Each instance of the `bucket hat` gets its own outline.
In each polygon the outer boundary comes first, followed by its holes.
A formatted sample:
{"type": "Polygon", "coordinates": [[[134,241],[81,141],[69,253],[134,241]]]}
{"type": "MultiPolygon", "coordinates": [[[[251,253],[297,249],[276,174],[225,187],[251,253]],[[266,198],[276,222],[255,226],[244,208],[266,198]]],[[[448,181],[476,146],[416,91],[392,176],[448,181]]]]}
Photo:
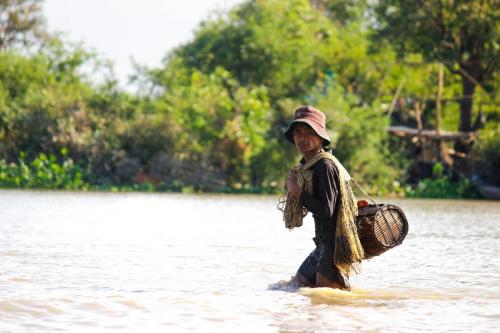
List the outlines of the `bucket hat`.
{"type": "Polygon", "coordinates": [[[329,136],[326,130],[326,118],[325,114],[321,111],[311,106],[305,105],[296,109],[295,112],[293,121],[289,124],[288,128],[284,134],[286,139],[292,143],[294,143],[293,136],[293,128],[295,124],[300,123],[304,123],[310,126],[316,133],[319,136],[323,139],[323,146],[328,146],[331,141],[329,136]]]}

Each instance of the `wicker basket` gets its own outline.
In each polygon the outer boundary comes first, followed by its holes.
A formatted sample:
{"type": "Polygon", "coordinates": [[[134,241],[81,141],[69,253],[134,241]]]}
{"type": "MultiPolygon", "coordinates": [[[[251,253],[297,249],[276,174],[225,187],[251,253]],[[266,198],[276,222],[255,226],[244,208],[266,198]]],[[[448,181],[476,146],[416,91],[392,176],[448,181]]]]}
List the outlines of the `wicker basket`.
{"type": "Polygon", "coordinates": [[[390,249],[402,243],[408,232],[408,222],[405,215],[401,209],[397,206],[389,204],[371,204],[367,206],[359,208],[356,222],[358,230],[358,234],[365,253],[365,258],[368,259],[377,256],[390,249]]]}

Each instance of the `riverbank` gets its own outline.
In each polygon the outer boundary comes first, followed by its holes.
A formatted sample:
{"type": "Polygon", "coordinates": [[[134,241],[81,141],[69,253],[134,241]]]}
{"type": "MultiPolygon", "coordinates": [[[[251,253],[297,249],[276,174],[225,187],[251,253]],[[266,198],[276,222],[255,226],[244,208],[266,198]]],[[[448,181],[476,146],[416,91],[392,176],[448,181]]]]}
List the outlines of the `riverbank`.
{"type": "MultiPolygon", "coordinates": [[[[47,155],[42,153],[35,158],[28,162],[25,155],[21,154],[17,163],[8,163],[4,160],[0,160],[0,188],[16,188],[57,190],[127,192],[155,192],[186,193],[215,193],[238,194],[281,194],[283,186],[271,181],[267,186],[253,187],[247,184],[236,183],[231,186],[223,185],[215,186],[208,189],[202,185],[188,185],[181,179],[176,179],[167,183],[151,177],[135,177],[136,183],[114,183],[108,180],[96,178],[89,169],[79,165],[67,156],[68,150],[61,150],[61,159],[52,154],[47,155]]],[[[395,180],[389,188],[378,189],[376,193],[369,193],[375,196],[406,197],[419,198],[449,198],[460,199],[495,198],[485,194],[477,184],[465,179],[453,181],[441,173],[437,172],[434,177],[421,180],[417,185],[401,184],[395,180]]]]}

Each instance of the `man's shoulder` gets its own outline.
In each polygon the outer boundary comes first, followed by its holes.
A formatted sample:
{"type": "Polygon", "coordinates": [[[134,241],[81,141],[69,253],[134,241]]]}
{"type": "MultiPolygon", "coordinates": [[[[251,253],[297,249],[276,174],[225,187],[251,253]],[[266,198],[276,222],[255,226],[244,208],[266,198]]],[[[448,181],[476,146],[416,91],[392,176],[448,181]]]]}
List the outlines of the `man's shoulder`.
{"type": "Polygon", "coordinates": [[[314,166],[314,170],[317,171],[332,172],[336,174],[338,174],[338,172],[337,168],[335,164],[332,159],[327,158],[323,158],[317,162],[314,166]]]}

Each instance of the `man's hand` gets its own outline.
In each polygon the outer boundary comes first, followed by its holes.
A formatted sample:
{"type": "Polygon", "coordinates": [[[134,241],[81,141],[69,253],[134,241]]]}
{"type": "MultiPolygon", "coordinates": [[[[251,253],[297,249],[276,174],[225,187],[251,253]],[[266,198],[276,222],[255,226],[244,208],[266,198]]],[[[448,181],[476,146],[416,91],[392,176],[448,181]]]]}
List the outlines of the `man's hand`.
{"type": "Polygon", "coordinates": [[[287,188],[294,198],[298,200],[299,199],[302,192],[302,190],[298,183],[296,174],[292,171],[289,174],[287,182],[287,188]]]}

